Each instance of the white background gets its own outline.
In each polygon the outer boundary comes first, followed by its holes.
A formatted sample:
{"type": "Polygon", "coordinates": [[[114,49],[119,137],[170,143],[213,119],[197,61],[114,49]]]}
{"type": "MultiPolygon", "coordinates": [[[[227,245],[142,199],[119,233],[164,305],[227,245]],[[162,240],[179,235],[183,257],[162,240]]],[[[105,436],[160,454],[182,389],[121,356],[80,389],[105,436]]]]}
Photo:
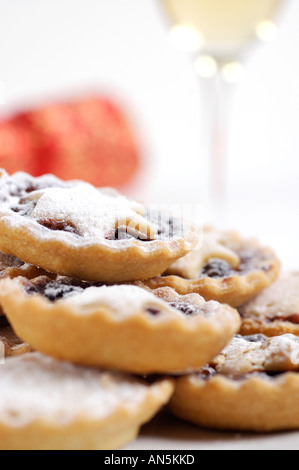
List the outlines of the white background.
{"type": "MultiPolygon", "coordinates": [[[[206,157],[202,149],[202,138],[200,131],[202,122],[201,99],[198,83],[189,55],[176,50],[169,42],[165,20],[155,0],[11,0],[0,2],[0,81],[5,100],[2,109],[3,113],[42,101],[91,89],[107,93],[121,101],[135,125],[147,171],[131,191],[136,196],[158,201],[190,203],[199,199],[202,189],[208,184],[203,169],[206,157]]],[[[277,249],[286,265],[296,268],[299,264],[297,245],[298,230],[299,120],[299,1],[289,0],[280,22],[280,34],[275,41],[256,49],[247,63],[246,75],[237,90],[230,133],[229,182],[227,211],[220,223],[243,231],[250,235],[258,235],[277,249]]],[[[205,222],[210,220],[209,214],[205,214],[205,222]]]]}

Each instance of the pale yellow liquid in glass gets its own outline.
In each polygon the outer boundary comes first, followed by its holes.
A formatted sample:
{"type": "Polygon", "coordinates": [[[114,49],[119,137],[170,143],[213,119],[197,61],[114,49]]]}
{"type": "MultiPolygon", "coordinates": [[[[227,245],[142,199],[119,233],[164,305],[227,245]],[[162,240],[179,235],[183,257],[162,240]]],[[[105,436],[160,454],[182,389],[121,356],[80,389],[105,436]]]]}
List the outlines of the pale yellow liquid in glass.
{"type": "Polygon", "coordinates": [[[174,24],[178,26],[181,25],[190,27],[198,33],[201,39],[201,49],[216,56],[222,57],[226,55],[231,55],[238,56],[240,52],[247,43],[257,36],[259,28],[263,27],[263,23],[267,28],[267,22],[274,19],[279,6],[283,3],[283,0],[161,0],[174,24]]]}

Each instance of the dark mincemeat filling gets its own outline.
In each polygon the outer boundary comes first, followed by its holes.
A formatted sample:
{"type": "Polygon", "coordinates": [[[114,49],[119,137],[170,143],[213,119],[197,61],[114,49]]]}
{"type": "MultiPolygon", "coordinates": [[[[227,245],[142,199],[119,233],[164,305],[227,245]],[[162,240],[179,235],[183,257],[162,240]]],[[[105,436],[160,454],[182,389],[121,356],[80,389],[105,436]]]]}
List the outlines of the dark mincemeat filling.
{"type": "Polygon", "coordinates": [[[242,381],[247,379],[251,377],[272,378],[276,378],[288,372],[286,371],[281,371],[277,372],[273,371],[262,371],[260,372],[256,371],[249,373],[241,375],[224,375],[218,372],[211,366],[206,366],[200,370],[197,375],[202,381],[207,381],[216,376],[220,376],[225,377],[231,380],[238,381],[242,381]]]}
{"type": "MultiPolygon", "coordinates": [[[[83,292],[86,288],[96,284],[91,284],[87,282],[71,279],[62,279],[54,281],[47,278],[41,277],[40,279],[34,282],[28,281],[28,285],[25,286],[25,290],[27,294],[38,294],[42,295],[52,302],[67,297],[83,292]]],[[[99,286],[99,284],[96,285],[99,286]]]]}
{"type": "MultiPolygon", "coordinates": [[[[33,282],[29,281],[25,281],[25,291],[28,295],[37,294],[42,295],[52,302],[81,293],[86,289],[93,286],[96,287],[100,287],[104,285],[100,283],[91,283],[74,279],[64,278],[57,280],[52,280],[47,277],[43,276],[33,282]]],[[[187,316],[201,313],[202,309],[197,306],[183,302],[167,302],[170,306],[180,311],[187,316]]],[[[158,307],[147,307],[146,312],[153,316],[159,316],[162,312],[158,307]]]]}
{"type": "Polygon", "coordinates": [[[235,272],[227,262],[223,260],[217,259],[212,259],[201,269],[200,273],[201,277],[220,278],[224,277],[228,277],[234,274],[235,272]]]}
{"type": "Polygon", "coordinates": [[[45,218],[47,219],[39,219],[37,222],[44,227],[48,228],[49,230],[56,231],[62,231],[66,232],[71,233],[78,236],[82,236],[81,234],[75,226],[75,225],[70,222],[62,221],[58,221],[54,219],[50,218],[45,218]]]}
{"type": "Polygon", "coordinates": [[[200,307],[190,303],[182,302],[170,302],[169,305],[174,308],[178,310],[187,316],[193,315],[195,314],[199,314],[203,312],[203,309],[200,307]]]}
{"type": "Polygon", "coordinates": [[[241,335],[236,335],[236,338],[240,338],[249,342],[254,343],[260,342],[262,343],[266,341],[268,337],[262,334],[254,334],[252,335],[243,336],[241,335]]]}
{"type": "MultiPolygon", "coordinates": [[[[189,316],[202,313],[203,311],[201,307],[194,305],[190,303],[182,302],[167,302],[169,306],[178,310],[184,314],[184,315],[189,316]]],[[[150,314],[154,316],[156,316],[163,312],[159,309],[154,307],[150,307],[145,310],[150,314]]]]}
{"type": "Polygon", "coordinates": [[[200,277],[221,278],[228,278],[235,275],[240,275],[245,274],[255,269],[261,269],[264,271],[268,271],[271,267],[270,265],[266,265],[263,263],[267,260],[268,256],[260,250],[248,252],[244,251],[238,253],[241,261],[239,267],[235,269],[231,267],[229,263],[224,260],[216,258],[211,259],[200,271],[200,277]]]}

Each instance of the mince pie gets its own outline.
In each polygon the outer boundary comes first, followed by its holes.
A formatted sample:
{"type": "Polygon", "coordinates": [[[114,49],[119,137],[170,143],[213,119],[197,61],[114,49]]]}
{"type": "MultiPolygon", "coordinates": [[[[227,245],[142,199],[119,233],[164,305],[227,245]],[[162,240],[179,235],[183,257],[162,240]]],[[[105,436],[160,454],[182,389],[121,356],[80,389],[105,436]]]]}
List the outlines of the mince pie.
{"type": "Polygon", "coordinates": [[[203,232],[203,243],[201,248],[194,250],[170,266],[163,275],[146,281],[146,285],[152,288],[168,286],[172,287],[180,294],[198,293],[208,300],[215,300],[236,307],[241,305],[274,282],[278,277],[280,270],[280,263],[274,252],[270,248],[264,247],[257,239],[246,239],[234,231],[220,231],[210,227],[206,227],[203,232]]]}
{"type": "Polygon", "coordinates": [[[117,449],[135,438],[141,425],[148,421],[168,400],[173,391],[173,383],[169,380],[159,380],[151,383],[134,378],[130,375],[79,366],[58,360],[35,352],[7,359],[4,365],[1,365],[0,384],[0,450],[106,450],[117,449]]]}
{"type": "Polygon", "coordinates": [[[241,334],[248,335],[258,333],[262,333],[268,336],[274,336],[289,333],[299,336],[299,272],[283,272],[277,281],[254,298],[249,301],[239,309],[242,319],[242,323],[241,334]]]}
{"type": "Polygon", "coordinates": [[[154,291],[133,285],[108,285],[94,284],[59,276],[54,280],[45,275],[30,281],[25,278],[5,279],[0,282],[0,300],[5,313],[16,333],[36,350],[52,356],[76,363],[120,370],[143,374],[162,373],[176,373],[196,370],[217,355],[240,329],[240,317],[237,310],[214,301],[207,302],[197,294],[181,296],[170,288],[162,288],[154,291]]]}
{"type": "Polygon", "coordinates": [[[268,338],[264,335],[236,336],[226,348],[217,357],[195,374],[179,378],[176,382],[175,393],[170,403],[169,408],[174,415],[204,427],[230,430],[265,432],[292,429],[299,429],[299,338],[291,334],[268,338]]]}
{"type": "Polygon", "coordinates": [[[144,205],[128,199],[112,189],[107,188],[99,189],[82,181],[71,181],[65,182],[52,175],[46,175],[36,178],[21,172],[9,176],[3,169],[0,174],[0,250],[53,273],[70,276],[89,281],[111,283],[145,279],[159,275],[167,269],[175,260],[188,253],[198,241],[198,229],[165,210],[152,210],[144,205]]]}

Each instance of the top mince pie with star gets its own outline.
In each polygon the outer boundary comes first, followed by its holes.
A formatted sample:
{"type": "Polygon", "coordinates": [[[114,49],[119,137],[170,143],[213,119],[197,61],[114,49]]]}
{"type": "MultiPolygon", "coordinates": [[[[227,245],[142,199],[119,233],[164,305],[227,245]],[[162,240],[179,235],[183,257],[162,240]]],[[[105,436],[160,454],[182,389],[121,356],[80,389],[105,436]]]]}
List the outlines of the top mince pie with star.
{"type": "Polygon", "coordinates": [[[113,283],[147,279],[161,274],[174,262],[192,250],[198,241],[198,229],[191,224],[175,217],[166,211],[152,210],[140,203],[129,199],[110,188],[97,188],[85,182],[76,180],[65,182],[52,175],[33,177],[21,171],[9,176],[4,169],[0,171],[0,250],[7,254],[15,256],[26,262],[37,266],[48,271],[89,281],[113,283]]]}

